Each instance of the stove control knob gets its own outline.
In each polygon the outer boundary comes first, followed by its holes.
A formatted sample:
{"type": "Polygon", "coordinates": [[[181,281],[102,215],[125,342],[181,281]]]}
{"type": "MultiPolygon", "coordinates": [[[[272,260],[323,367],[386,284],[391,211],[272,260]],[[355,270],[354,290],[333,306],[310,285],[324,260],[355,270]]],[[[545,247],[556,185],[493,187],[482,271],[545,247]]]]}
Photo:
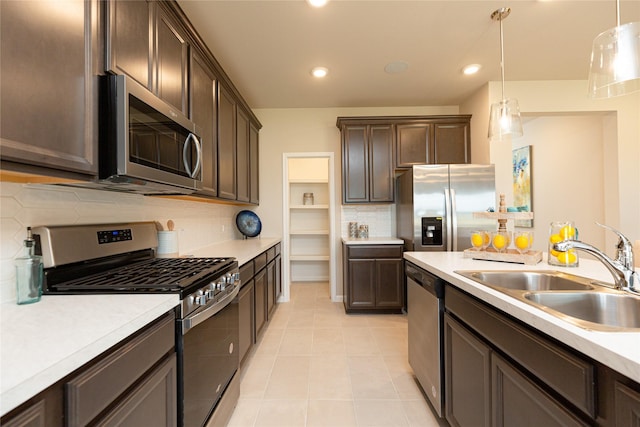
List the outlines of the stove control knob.
{"type": "Polygon", "coordinates": [[[203,306],[201,305],[206,305],[208,298],[207,299],[207,294],[203,289],[199,290],[195,298],[197,304],[203,306]]]}
{"type": "Polygon", "coordinates": [[[233,284],[235,280],[233,275],[231,273],[227,273],[225,277],[225,281],[230,284],[233,284]]]}
{"type": "Polygon", "coordinates": [[[224,278],[221,278],[218,283],[217,286],[220,291],[221,291],[225,290],[226,286],[226,282],[225,282],[224,278]]]}
{"type": "Polygon", "coordinates": [[[239,281],[240,279],[240,274],[239,272],[235,272],[233,275],[235,281],[239,281]]]}

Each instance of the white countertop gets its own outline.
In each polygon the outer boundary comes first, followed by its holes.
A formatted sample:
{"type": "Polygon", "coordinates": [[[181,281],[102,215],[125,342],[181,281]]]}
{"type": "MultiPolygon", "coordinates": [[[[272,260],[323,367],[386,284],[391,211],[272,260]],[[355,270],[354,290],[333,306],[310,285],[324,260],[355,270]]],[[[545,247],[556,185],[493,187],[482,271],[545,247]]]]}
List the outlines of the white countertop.
{"type": "Polygon", "coordinates": [[[227,241],[207,246],[181,255],[182,256],[209,257],[235,257],[241,266],[249,261],[253,258],[281,241],[281,238],[261,238],[251,238],[243,240],[237,240],[227,241]]]}
{"type": "Polygon", "coordinates": [[[612,283],[613,279],[611,275],[601,262],[589,259],[580,259],[580,266],[576,268],[557,267],[548,265],[545,258],[535,266],[507,263],[475,260],[463,257],[462,252],[405,252],[403,257],[459,288],[485,301],[503,311],[592,358],[640,383],[640,332],[603,332],[584,329],[564,321],[535,307],[453,272],[459,270],[556,270],[605,282],[612,283]]]}
{"type": "Polygon", "coordinates": [[[347,245],[403,245],[403,240],[395,237],[370,237],[365,239],[361,238],[355,238],[343,237],[341,241],[347,245]]]}
{"type": "MultiPolygon", "coordinates": [[[[179,304],[179,296],[174,294],[152,295],[44,295],[39,303],[20,306],[14,303],[0,304],[0,417],[53,384],[170,310],[179,304]]],[[[198,257],[236,257],[241,266],[280,241],[279,237],[228,241],[208,246],[188,254],[198,257]]]]}

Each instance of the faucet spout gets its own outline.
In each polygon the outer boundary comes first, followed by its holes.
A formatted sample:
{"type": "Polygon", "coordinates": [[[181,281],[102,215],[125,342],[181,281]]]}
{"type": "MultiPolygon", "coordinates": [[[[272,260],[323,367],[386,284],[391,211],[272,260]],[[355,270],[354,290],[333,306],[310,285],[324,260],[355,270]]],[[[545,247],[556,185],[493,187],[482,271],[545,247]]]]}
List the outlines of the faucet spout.
{"type": "Polygon", "coordinates": [[[626,274],[626,270],[623,265],[623,264],[609,257],[604,253],[595,247],[589,244],[576,240],[565,240],[555,244],[554,249],[561,252],[565,252],[571,249],[575,249],[589,253],[593,255],[603,263],[613,276],[616,289],[622,289],[628,287],[628,284],[626,274]]]}

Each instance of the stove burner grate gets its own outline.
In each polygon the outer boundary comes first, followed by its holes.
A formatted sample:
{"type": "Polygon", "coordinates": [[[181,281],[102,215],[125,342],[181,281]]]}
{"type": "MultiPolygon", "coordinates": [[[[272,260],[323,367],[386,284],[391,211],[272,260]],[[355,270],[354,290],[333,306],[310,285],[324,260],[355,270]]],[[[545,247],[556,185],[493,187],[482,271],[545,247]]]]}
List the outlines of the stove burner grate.
{"type": "Polygon", "coordinates": [[[111,291],[137,291],[174,292],[182,290],[188,286],[202,279],[213,277],[217,271],[222,269],[234,260],[229,258],[156,258],[115,268],[99,273],[64,282],[56,285],[57,290],[78,290],[111,291]]]}

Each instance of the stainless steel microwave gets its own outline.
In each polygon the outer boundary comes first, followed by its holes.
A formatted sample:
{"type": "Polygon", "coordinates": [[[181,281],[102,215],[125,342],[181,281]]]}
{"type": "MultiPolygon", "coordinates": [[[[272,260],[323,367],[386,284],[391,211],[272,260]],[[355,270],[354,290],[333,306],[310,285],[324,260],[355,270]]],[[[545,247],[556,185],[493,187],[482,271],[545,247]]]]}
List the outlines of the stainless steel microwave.
{"type": "Polygon", "coordinates": [[[202,147],[196,126],[181,112],[163,101],[137,82],[125,75],[110,75],[105,77],[101,91],[101,98],[99,156],[99,182],[92,183],[104,189],[133,192],[143,194],[191,194],[202,187],[202,147]]]}

